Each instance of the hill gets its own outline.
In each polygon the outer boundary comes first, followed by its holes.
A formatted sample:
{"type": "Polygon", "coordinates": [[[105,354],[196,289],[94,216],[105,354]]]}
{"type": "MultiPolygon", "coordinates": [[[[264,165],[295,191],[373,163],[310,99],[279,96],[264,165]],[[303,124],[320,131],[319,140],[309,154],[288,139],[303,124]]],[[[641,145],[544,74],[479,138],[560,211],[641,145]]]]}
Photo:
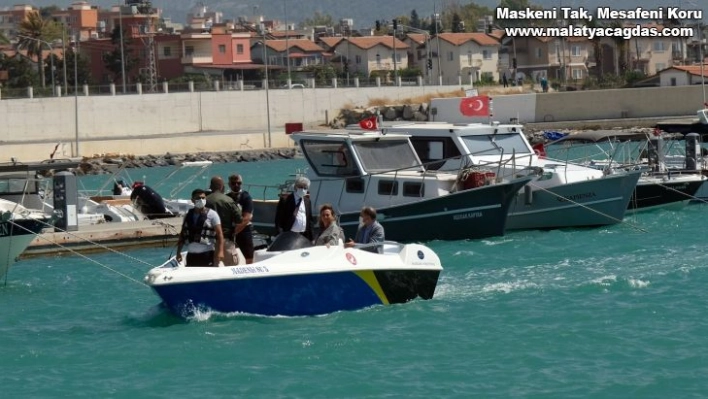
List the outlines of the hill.
{"type": "MultiPolygon", "coordinates": [[[[202,1],[212,10],[221,11],[225,18],[235,18],[242,16],[264,15],[268,19],[285,20],[285,4],[287,4],[288,20],[297,23],[313,16],[315,12],[331,15],[335,20],[343,18],[353,18],[355,29],[373,26],[375,19],[385,19],[390,20],[397,16],[409,14],[414,8],[420,16],[424,17],[432,14],[435,1],[427,0],[397,0],[392,1],[368,0],[358,0],[354,3],[350,0],[250,0],[246,1],[222,0],[202,1]]],[[[189,0],[152,0],[154,6],[163,9],[163,16],[171,17],[174,22],[183,23],[190,10],[199,1],[189,0]]],[[[537,4],[547,8],[560,6],[583,7],[593,10],[599,6],[608,6],[607,0],[531,0],[531,4],[537,4]]],[[[643,0],[640,6],[646,9],[680,5],[684,8],[699,8],[695,5],[705,0],[643,0]]],[[[26,3],[39,7],[54,5],[64,8],[76,0],[25,0],[26,3]]],[[[635,9],[638,5],[636,0],[614,0],[611,5],[614,9],[635,9]]],[[[91,0],[91,4],[106,8],[123,2],[120,0],[91,0]]],[[[22,4],[23,0],[0,0],[0,8],[11,7],[15,4],[22,4]]],[[[493,8],[499,4],[499,0],[476,0],[477,4],[493,8]]],[[[449,3],[468,4],[469,1],[442,0],[437,2],[438,6],[449,3]]]]}

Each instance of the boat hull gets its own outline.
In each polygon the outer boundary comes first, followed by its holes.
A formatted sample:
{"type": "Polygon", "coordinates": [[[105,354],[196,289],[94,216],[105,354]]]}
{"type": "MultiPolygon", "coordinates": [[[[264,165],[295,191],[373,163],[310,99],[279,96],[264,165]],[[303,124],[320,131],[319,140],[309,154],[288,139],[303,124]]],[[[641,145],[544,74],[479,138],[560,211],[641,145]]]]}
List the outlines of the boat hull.
{"type": "Polygon", "coordinates": [[[161,266],[153,269],[145,277],[144,282],[155,291],[169,310],[180,316],[189,316],[197,312],[209,310],[224,313],[242,313],[270,316],[309,316],[347,310],[354,310],[381,304],[403,303],[416,298],[429,299],[433,297],[442,266],[436,253],[424,245],[386,242],[379,247],[381,252],[366,250],[372,248],[345,248],[343,244],[330,246],[312,246],[297,233],[285,233],[280,235],[268,250],[255,251],[254,263],[227,267],[187,267],[173,258],[161,266]],[[286,251],[277,248],[293,248],[286,251]]]}
{"type": "Polygon", "coordinates": [[[646,210],[670,205],[683,202],[687,203],[695,197],[704,182],[700,180],[690,181],[678,181],[665,181],[655,184],[648,183],[646,184],[638,184],[635,192],[628,205],[628,209],[633,210],[646,210]]]}
{"type": "Polygon", "coordinates": [[[300,275],[293,275],[259,278],[238,279],[151,286],[171,312],[181,316],[188,316],[199,310],[211,310],[224,313],[243,313],[270,316],[308,316],[325,314],[340,311],[356,310],[376,305],[386,304],[403,303],[419,297],[423,299],[432,298],[440,271],[402,270],[382,270],[378,271],[362,270],[300,275]]]}
{"type": "Polygon", "coordinates": [[[614,224],[622,221],[627,210],[628,204],[640,176],[639,171],[625,174],[609,175],[601,178],[560,185],[546,189],[534,190],[529,202],[523,189],[512,202],[507,223],[507,230],[532,229],[547,229],[573,227],[590,227],[614,224]]]}
{"type": "MultiPolygon", "coordinates": [[[[530,179],[526,178],[504,183],[500,183],[462,191],[443,196],[391,207],[378,207],[377,212],[377,219],[384,227],[386,239],[402,242],[441,240],[477,239],[504,235],[510,205],[518,192],[530,179]]],[[[359,224],[360,212],[351,212],[340,215],[340,226],[344,229],[346,238],[354,238],[359,224]]]]}
{"type": "Polygon", "coordinates": [[[10,267],[20,255],[30,244],[37,234],[39,234],[46,225],[43,221],[32,219],[20,219],[12,221],[0,221],[0,278],[4,278],[10,267]]]}

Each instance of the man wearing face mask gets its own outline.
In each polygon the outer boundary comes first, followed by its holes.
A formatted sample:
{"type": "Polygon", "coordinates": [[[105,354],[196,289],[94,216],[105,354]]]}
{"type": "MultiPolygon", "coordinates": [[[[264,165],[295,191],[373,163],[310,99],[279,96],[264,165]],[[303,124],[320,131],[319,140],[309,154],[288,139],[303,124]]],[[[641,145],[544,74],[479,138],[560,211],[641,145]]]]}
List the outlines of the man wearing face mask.
{"type": "Polygon", "coordinates": [[[186,266],[218,266],[224,259],[224,239],[219,215],[213,210],[206,207],[206,194],[204,190],[200,189],[195,189],[192,193],[192,200],[194,204],[194,208],[189,210],[185,216],[182,227],[177,246],[177,261],[181,262],[182,258],[181,254],[184,244],[187,243],[187,249],[186,266]]]}
{"type": "Polygon", "coordinates": [[[312,214],[310,198],[306,195],[310,185],[310,180],[303,176],[296,178],[294,185],[295,191],[288,194],[287,196],[281,197],[277,206],[276,213],[275,227],[278,234],[284,232],[290,231],[297,232],[301,234],[311,241],[313,240],[312,214]]]}
{"type": "MultiPolygon", "coordinates": [[[[350,239],[345,243],[345,247],[352,248],[356,246],[356,244],[366,244],[383,243],[385,240],[385,235],[383,226],[376,220],[377,216],[376,210],[372,207],[363,207],[360,214],[361,223],[358,229],[354,240],[350,239]]],[[[361,249],[382,253],[382,246],[368,246],[361,249]]]]}

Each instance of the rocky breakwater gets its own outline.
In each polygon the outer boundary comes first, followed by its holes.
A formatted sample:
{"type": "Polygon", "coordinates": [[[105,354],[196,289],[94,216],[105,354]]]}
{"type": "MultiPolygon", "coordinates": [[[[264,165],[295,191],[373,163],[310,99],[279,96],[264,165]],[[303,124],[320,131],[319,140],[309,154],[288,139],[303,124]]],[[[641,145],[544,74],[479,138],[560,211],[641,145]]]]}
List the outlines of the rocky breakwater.
{"type": "Polygon", "coordinates": [[[383,121],[428,121],[429,103],[423,103],[421,104],[388,105],[380,106],[362,107],[342,109],[337,117],[330,123],[330,127],[337,129],[343,128],[348,125],[357,124],[362,120],[375,115],[380,115],[383,121]]]}
{"type": "Polygon", "coordinates": [[[300,149],[294,148],[279,149],[223,152],[204,152],[180,154],[149,155],[139,156],[128,154],[97,154],[93,156],[84,158],[75,172],[80,175],[110,174],[121,168],[138,168],[168,166],[180,166],[187,162],[194,162],[209,161],[215,163],[225,163],[252,162],[301,157],[300,149]]]}

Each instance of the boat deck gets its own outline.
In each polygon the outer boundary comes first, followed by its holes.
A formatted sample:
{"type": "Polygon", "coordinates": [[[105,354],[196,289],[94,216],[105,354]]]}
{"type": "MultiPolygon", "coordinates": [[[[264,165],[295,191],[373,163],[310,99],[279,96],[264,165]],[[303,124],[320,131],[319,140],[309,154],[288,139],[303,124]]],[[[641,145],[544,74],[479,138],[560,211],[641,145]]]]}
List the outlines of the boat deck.
{"type": "Polygon", "coordinates": [[[108,249],[119,250],[132,249],[144,247],[166,247],[176,245],[178,235],[183,218],[179,217],[131,222],[113,223],[104,223],[84,226],[80,226],[78,231],[66,232],[55,232],[48,230],[36,237],[20,257],[25,258],[41,256],[50,256],[67,253],[74,251],[81,253],[89,253],[107,251],[108,249]]]}

